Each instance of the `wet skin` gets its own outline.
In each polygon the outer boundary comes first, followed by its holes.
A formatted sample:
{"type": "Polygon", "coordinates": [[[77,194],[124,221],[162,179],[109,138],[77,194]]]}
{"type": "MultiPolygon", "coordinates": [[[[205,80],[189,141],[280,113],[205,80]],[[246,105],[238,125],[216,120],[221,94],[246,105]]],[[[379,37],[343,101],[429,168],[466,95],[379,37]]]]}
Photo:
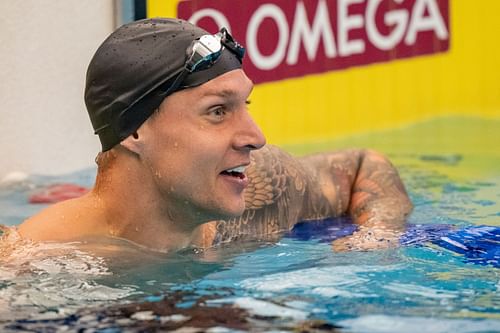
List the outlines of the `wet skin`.
{"type": "Polygon", "coordinates": [[[311,155],[297,159],[275,147],[269,145],[252,154],[252,163],[248,171],[250,183],[245,193],[247,209],[241,217],[212,223],[211,227],[215,230],[213,242],[217,243],[247,236],[276,234],[280,232],[290,230],[297,221],[320,219],[349,214],[360,228],[352,235],[334,241],[333,248],[338,251],[349,250],[364,250],[397,246],[400,235],[404,229],[405,219],[413,207],[397,172],[388,159],[376,152],[368,150],[349,150],[311,155]]]}
{"type": "Polygon", "coordinates": [[[166,99],[157,113],[138,130],[138,138],[128,146],[141,157],[145,167],[150,169],[154,177],[158,193],[173,219],[192,220],[196,223],[203,222],[213,219],[241,215],[245,208],[243,193],[248,184],[248,178],[231,176],[225,170],[250,165],[250,151],[262,148],[266,139],[249,114],[247,107],[247,102],[253,87],[252,83],[240,69],[208,82],[198,89],[189,89],[181,91],[166,99]]]}
{"type": "Polygon", "coordinates": [[[105,166],[100,164],[95,188],[89,193],[81,198],[57,204],[22,224],[19,229],[22,236],[36,240],[73,240],[93,235],[123,238],[155,250],[166,251],[176,250],[192,245],[205,247],[240,238],[276,235],[291,228],[297,221],[350,214],[360,227],[354,235],[335,241],[333,246],[335,250],[381,248],[394,245],[404,225],[405,218],[411,210],[411,204],[396,170],[386,158],[375,152],[364,150],[352,150],[295,158],[276,147],[264,146],[265,138],[248,113],[247,102],[253,86],[242,70],[233,70],[200,86],[176,92],[164,100],[157,111],[137,131],[104,155],[105,166]]]}

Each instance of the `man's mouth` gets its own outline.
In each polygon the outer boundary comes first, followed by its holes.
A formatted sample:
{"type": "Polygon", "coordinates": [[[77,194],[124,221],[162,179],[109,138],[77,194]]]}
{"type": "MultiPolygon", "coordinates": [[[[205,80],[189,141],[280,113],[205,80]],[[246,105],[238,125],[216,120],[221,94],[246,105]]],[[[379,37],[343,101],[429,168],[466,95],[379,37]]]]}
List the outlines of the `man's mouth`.
{"type": "Polygon", "coordinates": [[[230,168],[232,169],[227,169],[221,172],[222,175],[234,177],[241,179],[244,179],[245,177],[245,176],[244,172],[246,167],[244,166],[238,166],[240,167],[230,168]]]}

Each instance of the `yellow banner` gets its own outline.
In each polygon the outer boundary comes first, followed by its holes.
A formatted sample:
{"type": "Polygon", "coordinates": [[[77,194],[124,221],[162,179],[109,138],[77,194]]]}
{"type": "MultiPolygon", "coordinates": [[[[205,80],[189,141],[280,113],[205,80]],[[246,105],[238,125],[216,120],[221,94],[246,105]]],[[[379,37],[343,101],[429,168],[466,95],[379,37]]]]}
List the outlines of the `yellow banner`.
{"type": "MultiPolygon", "coordinates": [[[[468,116],[500,119],[500,46],[498,34],[500,30],[498,15],[500,11],[500,0],[469,1],[461,0],[449,0],[450,32],[450,47],[446,52],[315,74],[256,85],[252,97],[251,111],[271,144],[302,144],[341,138],[349,135],[384,129],[392,129],[437,117],[448,116],[468,116]]],[[[148,0],[147,5],[148,17],[176,17],[178,0],[148,0]]]]}

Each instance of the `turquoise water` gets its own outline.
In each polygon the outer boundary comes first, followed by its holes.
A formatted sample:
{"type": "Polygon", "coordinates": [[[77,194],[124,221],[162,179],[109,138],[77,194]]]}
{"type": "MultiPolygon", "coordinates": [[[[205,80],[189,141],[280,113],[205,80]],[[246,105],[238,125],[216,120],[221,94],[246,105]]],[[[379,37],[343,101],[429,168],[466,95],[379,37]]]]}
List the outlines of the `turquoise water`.
{"type": "MultiPolygon", "coordinates": [[[[0,270],[0,331],[19,330],[48,331],[64,328],[72,332],[84,327],[104,332],[152,330],[162,325],[170,328],[202,327],[213,332],[228,331],[448,332],[500,332],[500,270],[493,265],[475,265],[463,255],[431,242],[426,242],[382,251],[334,253],[329,244],[316,239],[304,240],[285,235],[277,242],[259,240],[236,243],[204,251],[192,249],[169,255],[153,253],[118,240],[113,243],[90,240],[82,244],[21,244],[14,236],[2,242],[14,244],[15,250],[2,248],[4,256],[0,270]],[[210,318],[203,317],[203,313],[210,313],[210,318]],[[235,307],[244,311],[234,312],[235,307]]],[[[391,157],[400,170],[416,208],[408,223],[430,225],[453,225],[458,229],[478,225],[500,225],[500,177],[483,173],[461,178],[460,167],[473,163],[469,155],[424,155],[396,154],[391,157]]],[[[91,186],[95,170],[85,170],[77,173],[58,177],[34,176],[16,184],[3,185],[0,191],[0,224],[14,225],[43,207],[27,204],[27,196],[40,186],[65,181],[91,186]]]]}

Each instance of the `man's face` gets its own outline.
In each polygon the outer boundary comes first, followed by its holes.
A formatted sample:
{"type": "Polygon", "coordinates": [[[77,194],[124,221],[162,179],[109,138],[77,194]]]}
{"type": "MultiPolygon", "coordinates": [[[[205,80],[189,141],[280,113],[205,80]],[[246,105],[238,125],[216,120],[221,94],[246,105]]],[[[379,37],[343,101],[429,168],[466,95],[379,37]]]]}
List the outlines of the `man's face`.
{"type": "Polygon", "coordinates": [[[265,139],[262,133],[249,114],[247,108],[248,98],[253,87],[252,83],[242,70],[233,70],[205,83],[201,86],[176,92],[164,100],[160,107],[159,113],[150,118],[139,130],[139,135],[144,141],[144,147],[141,159],[152,172],[159,196],[172,218],[189,218],[199,222],[241,215],[245,208],[243,192],[248,182],[243,170],[250,162],[250,151],[264,147],[265,139]]]}

